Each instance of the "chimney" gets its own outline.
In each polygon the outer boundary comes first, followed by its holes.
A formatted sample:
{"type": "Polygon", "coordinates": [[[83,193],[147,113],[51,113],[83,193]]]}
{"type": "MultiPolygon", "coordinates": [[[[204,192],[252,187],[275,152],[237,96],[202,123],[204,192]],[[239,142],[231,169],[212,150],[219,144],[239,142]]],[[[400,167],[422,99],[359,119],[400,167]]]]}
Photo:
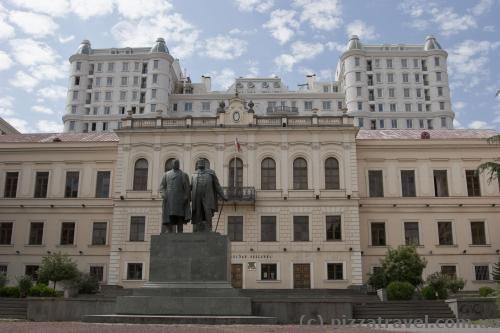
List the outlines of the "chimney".
{"type": "Polygon", "coordinates": [[[210,76],[206,76],[202,75],[201,80],[202,78],[202,83],[203,83],[207,92],[210,92],[211,90],[211,78],[210,76]]]}
{"type": "Polygon", "coordinates": [[[307,80],[308,90],[313,90],[315,86],[316,75],[314,74],[310,74],[312,75],[307,75],[307,80]]]}

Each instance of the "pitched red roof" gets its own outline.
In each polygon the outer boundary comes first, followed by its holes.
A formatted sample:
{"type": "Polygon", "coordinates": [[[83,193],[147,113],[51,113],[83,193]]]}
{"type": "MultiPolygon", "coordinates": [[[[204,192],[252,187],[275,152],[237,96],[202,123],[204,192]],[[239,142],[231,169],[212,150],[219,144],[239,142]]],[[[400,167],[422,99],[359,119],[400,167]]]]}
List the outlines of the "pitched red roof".
{"type": "Polygon", "coordinates": [[[419,129],[405,129],[383,130],[370,130],[360,129],[356,138],[359,140],[420,140],[421,138],[422,132],[427,132],[430,136],[430,140],[461,139],[485,139],[495,135],[500,135],[500,133],[489,129],[437,129],[433,130],[419,129]]]}
{"type": "Polygon", "coordinates": [[[43,133],[21,134],[8,134],[0,136],[0,143],[39,143],[62,142],[118,142],[119,140],[117,135],[111,132],[106,133],[43,133]]]}

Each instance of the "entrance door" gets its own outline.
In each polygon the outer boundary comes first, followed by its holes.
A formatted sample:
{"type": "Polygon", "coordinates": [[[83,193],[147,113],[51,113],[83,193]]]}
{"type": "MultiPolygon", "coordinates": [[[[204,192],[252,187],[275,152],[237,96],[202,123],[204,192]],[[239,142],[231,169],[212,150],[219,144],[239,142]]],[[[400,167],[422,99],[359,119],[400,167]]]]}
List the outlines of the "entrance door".
{"type": "Polygon", "coordinates": [[[294,281],[293,279],[294,288],[301,288],[308,289],[311,287],[310,282],[310,264],[293,264],[293,273],[294,281]]]}
{"type": "Polygon", "coordinates": [[[237,288],[242,288],[242,278],[243,264],[231,264],[231,279],[232,287],[237,288]]]}

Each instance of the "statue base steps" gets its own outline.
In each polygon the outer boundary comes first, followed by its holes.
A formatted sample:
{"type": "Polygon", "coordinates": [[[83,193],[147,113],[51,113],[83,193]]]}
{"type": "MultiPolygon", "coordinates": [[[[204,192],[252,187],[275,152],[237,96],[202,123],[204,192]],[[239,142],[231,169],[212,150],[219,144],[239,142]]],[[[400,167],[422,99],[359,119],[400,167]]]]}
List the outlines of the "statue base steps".
{"type": "Polygon", "coordinates": [[[159,315],[87,315],[82,318],[82,321],[96,323],[117,323],[140,324],[190,324],[213,325],[271,325],[277,323],[275,317],[243,316],[187,316],[159,315]]]}

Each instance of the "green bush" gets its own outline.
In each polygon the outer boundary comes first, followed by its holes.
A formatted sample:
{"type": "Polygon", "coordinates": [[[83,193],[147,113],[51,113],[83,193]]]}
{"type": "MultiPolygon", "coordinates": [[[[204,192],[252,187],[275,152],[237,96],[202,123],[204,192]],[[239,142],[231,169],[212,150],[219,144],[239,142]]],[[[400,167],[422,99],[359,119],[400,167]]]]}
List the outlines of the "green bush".
{"type": "Polygon", "coordinates": [[[18,285],[21,297],[25,297],[28,295],[29,291],[33,285],[33,281],[31,277],[27,275],[23,275],[18,277],[17,278],[18,285]]]}
{"type": "Polygon", "coordinates": [[[370,276],[368,282],[369,285],[376,289],[386,288],[387,284],[387,280],[385,274],[381,269],[378,270],[375,270],[370,276]]]}
{"type": "Polygon", "coordinates": [[[446,299],[448,296],[448,286],[450,279],[448,275],[440,273],[441,272],[436,272],[428,276],[428,277],[426,282],[428,286],[430,286],[434,289],[437,294],[438,299],[446,299]]]}
{"type": "Polygon", "coordinates": [[[0,273],[0,288],[2,288],[6,286],[9,280],[6,273],[0,273]]]}
{"type": "Polygon", "coordinates": [[[78,275],[77,264],[68,256],[64,254],[57,252],[43,257],[41,266],[38,273],[39,275],[39,280],[45,282],[52,281],[54,290],[56,287],[56,283],[60,281],[75,279],[78,275]]]}
{"type": "Polygon", "coordinates": [[[78,293],[81,294],[94,294],[98,292],[99,290],[99,282],[96,277],[87,273],[80,272],[77,278],[73,280],[73,285],[78,289],[78,293]]]}
{"type": "Polygon", "coordinates": [[[386,283],[388,284],[393,281],[408,282],[414,286],[418,286],[422,284],[422,273],[427,264],[425,259],[418,254],[414,246],[400,246],[396,249],[388,249],[387,254],[381,262],[381,269],[385,276],[386,283]]]}
{"type": "Polygon", "coordinates": [[[488,287],[483,287],[479,288],[479,295],[482,297],[486,297],[494,294],[495,292],[496,291],[492,288],[488,287]]]}
{"type": "Polygon", "coordinates": [[[392,281],[387,287],[387,295],[389,300],[410,300],[414,294],[415,288],[411,283],[407,282],[392,281]]]}
{"type": "Polygon", "coordinates": [[[424,299],[429,300],[433,300],[437,299],[436,293],[435,289],[431,286],[426,286],[422,288],[421,293],[424,299]]]}
{"type": "Polygon", "coordinates": [[[45,284],[42,283],[38,283],[36,284],[30,288],[28,295],[34,297],[56,297],[57,293],[55,289],[51,288],[50,288],[45,284]]]}
{"type": "Polygon", "coordinates": [[[6,297],[19,298],[20,296],[20,291],[18,287],[12,287],[6,286],[1,288],[0,289],[0,297],[6,297]]]}
{"type": "Polygon", "coordinates": [[[465,285],[465,281],[461,278],[450,278],[449,282],[448,280],[448,284],[447,288],[453,293],[457,293],[458,291],[463,289],[465,285]]]}

